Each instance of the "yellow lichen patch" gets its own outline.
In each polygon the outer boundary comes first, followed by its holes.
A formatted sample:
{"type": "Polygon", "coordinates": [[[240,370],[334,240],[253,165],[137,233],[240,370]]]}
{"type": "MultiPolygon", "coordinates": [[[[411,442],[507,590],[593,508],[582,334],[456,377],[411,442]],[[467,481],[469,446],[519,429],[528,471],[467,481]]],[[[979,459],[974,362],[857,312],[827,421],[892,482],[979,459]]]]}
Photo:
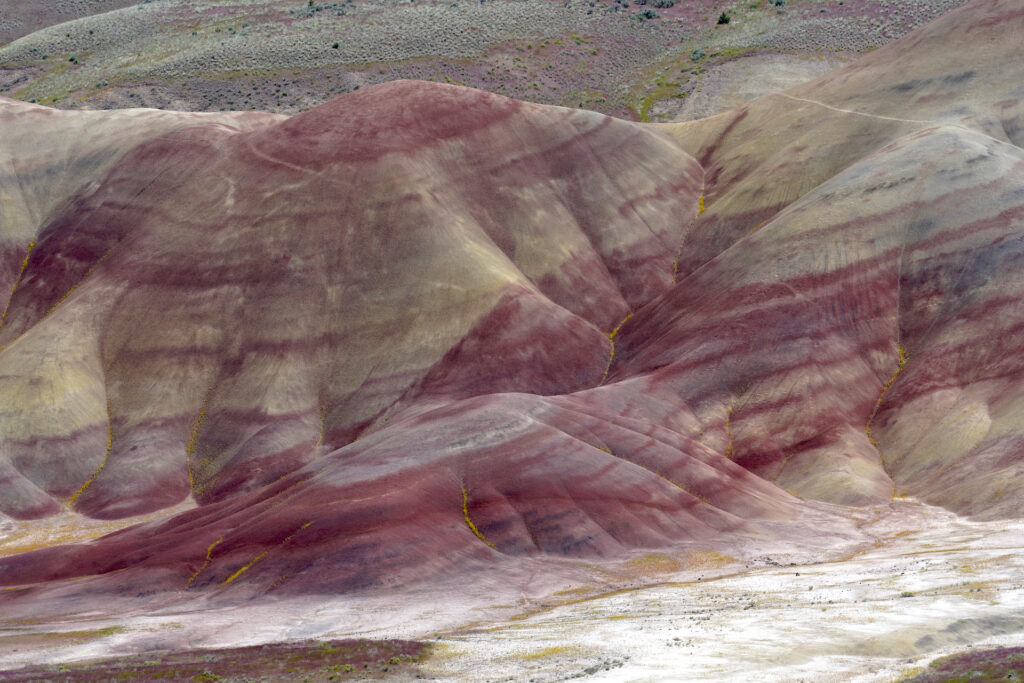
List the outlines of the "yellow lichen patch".
{"type": "Polygon", "coordinates": [[[925,671],[925,667],[921,666],[915,666],[900,671],[899,677],[895,680],[905,680],[913,678],[921,674],[925,671]]]}
{"type": "Polygon", "coordinates": [[[268,588],[267,591],[269,592],[279,587],[280,586],[291,577],[291,574],[284,574],[276,579],[268,588]]]}
{"type": "Polygon", "coordinates": [[[326,404],[321,404],[319,408],[319,423],[317,440],[314,446],[314,450],[318,450],[322,446],[325,427],[326,416],[328,408],[326,404]]]}
{"type": "MultiPolygon", "coordinates": [[[[288,502],[295,493],[294,489],[302,485],[307,483],[320,474],[319,473],[307,479],[299,479],[285,488],[275,495],[270,507],[273,507],[288,502]]],[[[279,477],[279,480],[292,474],[292,472],[288,472],[279,477]]]]}
{"type": "Polygon", "coordinates": [[[575,586],[570,588],[559,590],[552,593],[553,596],[561,598],[566,597],[575,599],[578,598],[584,598],[591,595],[595,592],[595,588],[591,586],[575,586]]]}
{"type": "Polygon", "coordinates": [[[223,541],[222,537],[210,545],[207,550],[204,561],[200,567],[189,579],[186,584],[186,589],[190,587],[203,570],[209,565],[212,559],[211,555],[214,548],[223,541]]]}
{"type": "Polygon", "coordinates": [[[611,342],[609,352],[609,357],[600,383],[603,384],[609,373],[615,357],[616,347],[616,336],[623,325],[633,316],[633,312],[629,312],[621,322],[612,329],[607,335],[611,342]]]}
{"type": "Polygon", "coordinates": [[[685,242],[686,236],[696,223],[699,216],[705,211],[704,194],[705,188],[702,186],[698,201],[698,210],[685,230],[681,239],[672,263],[672,269],[673,283],[677,283],[678,265],[679,258],[682,253],[685,242]]]}
{"type": "Polygon", "coordinates": [[[205,392],[198,415],[194,421],[190,433],[189,438],[186,444],[186,467],[190,485],[190,489],[194,492],[196,487],[193,463],[193,458],[202,426],[206,418],[207,405],[213,389],[212,387],[205,392]]]}
{"type": "Polygon", "coordinates": [[[750,229],[749,233],[751,233],[756,232],[756,231],[767,223],[767,219],[766,219],[761,222],[752,228],[750,229]]]}
{"type": "Polygon", "coordinates": [[[604,384],[609,373],[614,360],[616,348],[616,343],[614,337],[610,337],[610,345],[609,356],[600,384],[604,384]]]}
{"type": "Polygon", "coordinates": [[[26,254],[21,264],[13,286],[7,303],[0,317],[0,328],[4,324],[10,303],[14,296],[20,283],[25,270],[29,261],[30,256],[35,246],[35,242],[30,240],[26,254]]]}
{"type": "Polygon", "coordinates": [[[31,253],[35,246],[35,242],[30,240],[28,247],[27,252],[20,266],[18,276],[18,281],[24,272],[27,266],[31,253]]]}
{"type": "Polygon", "coordinates": [[[614,339],[617,335],[622,326],[633,317],[633,312],[629,312],[623,319],[612,331],[608,333],[609,339],[614,339]]]}
{"type": "Polygon", "coordinates": [[[616,455],[611,452],[608,446],[604,445],[600,445],[588,440],[581,436],[573,436],[572,438],[588,445],[593,449],[597,449],[598,451],[602,451],[610,456],[616,455]]]}
{"type": "Polygon", "coordinates": [[[434,642],[430,644],[430,664],[436,664],[459,657],[463,657],[469,652],[466,648],[458,647],[442,642],[434,642]]]}
{"type": "Polygon", "coordinates": [[[959,572],[969,574],[995,569],[1012,564],[1015,558],[1011,553],[998,556],[981,558],[963,559],[957,561],[957,568],[959,572]]]}
{"type": "Polygon", "coordinates": [[[75,502],[94,481],[104,469],[108,461],[112,449],[113,435],[112,422],[109,398],[107,404],[108,430],[108,435],[104,457],[97,469],[93,472],[76,492],[65,501],[67,505],[73,506],[75,502]]]}
{"type": "Polygon", "coordinates": [[[638,576],[650,577],[687,571],[706,570],[721,568],[738,562],[736,558],[708,549],[699,549],[679,553],[669,554],[649,553],[628,560],[620,566],[625,573],[622,578],[634,578],[638,576]]]}
{"type": "Polygon", "coordinates": [[[955,596],[974,601],[997,604],[1000,594],[999,586],[990,581],[968,581],[957,584],[949,585],[934,590],[930,593],[936,596],[940,595],[955,596]]]}
{"type": "Polygon", "coordinates": [[[469,514],[468,507],[468,492],[465,486],[460,484],[462,496],[462,510],[465,522],[474,535],[478,537],[482,541],[491,548],[495,548],[495,545],[487,539],[479,529],[474,524],[469,514]]]}
{"type": "Polygon", "coordinates": [[[883,386],[875,405],[865,427],[866,433],[870,442],[877,448],[878,444],[877,440],[873,437],[871,430],[872,424],[883,401],[886,394],[890,389],[902,371],[909,357],[902,345],[897,345],[898,353],[898,359],[897,366],[891,376],[883,386]]]}
{"type": "MultiPolygon", "coordinates": [[[[238,569],[226,579],[220,585],[228,585],[262,559],[272,550],[268,549],[256,556],[250,561],[238,569]]],[[[299,532],[309,527],[314,522],[310,521],[305,523],[295,531],[284,539],[277,547],[281,547],[287,543],[299,532]]]]}
{"type": "Polygon", "coordinates": [[[251,561],[241,567],[237,570],[221,583],[221,585],[226,585],[231,583],[239,576],[249,569],[270,552],[267,550],[254,557],[251,561]]]}

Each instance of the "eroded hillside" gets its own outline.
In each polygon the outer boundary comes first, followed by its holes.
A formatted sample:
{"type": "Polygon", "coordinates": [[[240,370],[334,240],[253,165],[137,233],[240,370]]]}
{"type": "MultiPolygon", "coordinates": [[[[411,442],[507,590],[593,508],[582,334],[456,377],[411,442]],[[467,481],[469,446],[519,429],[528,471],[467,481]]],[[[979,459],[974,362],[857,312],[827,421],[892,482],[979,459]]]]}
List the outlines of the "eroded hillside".
{"type": "Polygon", "coordinates": [[[921,29],[814,81],[693,123],[635,124],[591,112],[526,103],[451,84],[399,81],[359,90],[293,117],[259,113],[64,112],[12,100],[0,100],[0,190],[1,282],[7,296],[0,336],[0,511],[24,520],[66,512],[113,520],[195,501],[199,506],[88,542],[0,557],[3,612],[11,618],[153,610],[186,603],[210,606],[334,596],[434,595],[474,581],[504,596],[585,582],[651,551],[838,553],[873,541],[849,506],[884,505],[905,495],[981,518],[1021,517],[1024,331],[1018,266],[1024,243],[1024,92],[1022,88],[1024,6],[1007,0],[975,0],[921,29]]]}

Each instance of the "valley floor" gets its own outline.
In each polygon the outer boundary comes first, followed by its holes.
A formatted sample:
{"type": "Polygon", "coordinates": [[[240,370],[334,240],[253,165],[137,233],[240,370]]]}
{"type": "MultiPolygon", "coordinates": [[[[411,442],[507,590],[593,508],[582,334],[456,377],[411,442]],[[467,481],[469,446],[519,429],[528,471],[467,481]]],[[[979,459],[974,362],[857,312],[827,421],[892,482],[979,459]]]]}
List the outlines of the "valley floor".
{"type": "Polygon", "coordinates": [[[0,629],[0,666],[11,667],[161,651],[341,637],[426,639],[432,655],[417,667],[418,676],[429,680],[550,682],[577,678],[598,681],[892,681],[920,670],[937,656],[976,647],[1024,645],[1024,521],[971,522],[939,508],[903,500],[885,506],[846,509],[852,525],[871,541],[844,557],[815,557],[804,550],[775,553],[739,548],[719,562],[711,556],[684,568],[669,555],[649,554],[631,561],[638,587],[608,591],[591,587],[558,592],[542,589],[516,599],[504,587],[484,580],[458,590],[451,586],[389,598],[267,602],[247,608],[211,609],[200,602],[112,620],[79,615],[62,623],[4,623],[0,629]],[[495,603],[486,606],[486,594],[494,595],[495,603]]]}

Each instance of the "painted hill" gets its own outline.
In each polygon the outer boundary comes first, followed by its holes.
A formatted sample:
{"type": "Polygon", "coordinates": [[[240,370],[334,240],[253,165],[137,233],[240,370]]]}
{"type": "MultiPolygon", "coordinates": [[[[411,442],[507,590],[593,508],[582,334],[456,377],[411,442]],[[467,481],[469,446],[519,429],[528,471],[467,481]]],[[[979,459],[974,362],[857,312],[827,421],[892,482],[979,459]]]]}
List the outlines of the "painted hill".
{"type": "Polygon", "coordinates": [[[199,593],[221,599],[392,590],[490,568],[518,578],[559,557],[608,562],[648,548],[764,542],[808,544],[848,525],[846,508],[908,495],[980,516],[1021,516],[1022,343],[1018,263],[1024,231],[1022,92],[1024,10],[1015,2],[976,0],[920,30],[814,82],[698,122],[654,127],[437,84],[397,82],[361,90],[291,118],[254,114],[215,117],[146,111],[61,113],[4,99],[3,175],[3,281],[11,292],[0,331],[0,510],[11,517],[38,518],[66,508],[109,519],[170,507],[192,494],[199,508],[80,545],[54,547],[0,559],[5,614],[37,614],[47,599],[53,611],[174,602],[199,593]]]}
{"type": "MultiPolygon", "coordinates": [[[[48,216],[34,236],[9,249],[6,278],[12,292],[3,319],[3,449],[10,472],[0,507],[15,518],[55,512],[60,500],[94,516],[125,516],[177,503],[192,491],[205,502],[267,484],[347,443],[420,393],[461,396],[500,391],[563,393],[598,384],[609,362],[610,330],[631,310],[668,289],[679,224],[696,214],[702,173],[696,162],[654,133],[596,114],[530,106],[472,90],[400,82],[346,97],[291,119],[253,118],[253,131],[200,120],[133,147],[103,174],[54,211],[25,202],[27,213],[48,216]]],[[[49,168],[16,171],[8,186],[53,202],[49,168]]],[[[46,118],[46,110],[10,104],[16,118],[46,118]]],[[[68,132],[56,127],[50,137],[56,147],[68,132]]]]}

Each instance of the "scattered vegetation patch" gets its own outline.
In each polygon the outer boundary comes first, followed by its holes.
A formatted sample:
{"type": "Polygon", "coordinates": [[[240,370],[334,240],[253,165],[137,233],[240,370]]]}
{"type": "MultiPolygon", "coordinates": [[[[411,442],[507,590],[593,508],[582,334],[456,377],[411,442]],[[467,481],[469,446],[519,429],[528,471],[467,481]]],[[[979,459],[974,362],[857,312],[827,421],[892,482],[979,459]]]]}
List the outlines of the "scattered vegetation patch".
{"type": "Polygon", "coordinates": [[[942,683],[966,681],[1024,681],[1024,646],[964,652],[937,659],[931,662],[924,671],[903,679],[903,683],[942,683]]]}
{"type": "Polygon", "coordinates": [[[344,16],[348,10],[348,5],[344,3],[317,4],[313,0],[309,0],[307,6],[290,12],[294,15],[301,18],[310,18],[321,12],[325,12],[332,13],[337,16],[344,16]]]}
{"type": "MultiPolygon", "coordinates": [[[[82,5],[79,20],[25,35],[20,40],[0,46],[0,88],[16,98],[66,108],[154,107],[200,111],[257,110],[294,114],[361,87],[400,78],[459,83],[519,99],[591,109],[618,116],[638,118],[645,95],[659,89],[655,76],[681,81],[687,94],[697,88],[702,71],[739,53],[762,50],[791,53],[853,52],[884,44],[965,0],[921,0],[880,9],[874,0],[791,2],[768,0],[721,5],[715,0],[575,0],[553,3],[512,0],[337,0],[264,0],[259,3],[226,3],[213,0],[165,0],[143,3],[103,0],[106,9],[82,5]],[[684,60],[691,70],[660,75],[655,65],[684,60]],[[731,22],[727,30],[715,22],[726,17],[731,22]],[[583,92],[601,93],[599,97],[580,97],[583,92]]],[[[44,9],[52,3],[31,3],[41,21],[61,22],[69,17],[44,9]]],[[[668,98],[686,96],[678,89],[653,93],[650,101],[666,100],[655,119],[673,107],[668,98]]]]}

